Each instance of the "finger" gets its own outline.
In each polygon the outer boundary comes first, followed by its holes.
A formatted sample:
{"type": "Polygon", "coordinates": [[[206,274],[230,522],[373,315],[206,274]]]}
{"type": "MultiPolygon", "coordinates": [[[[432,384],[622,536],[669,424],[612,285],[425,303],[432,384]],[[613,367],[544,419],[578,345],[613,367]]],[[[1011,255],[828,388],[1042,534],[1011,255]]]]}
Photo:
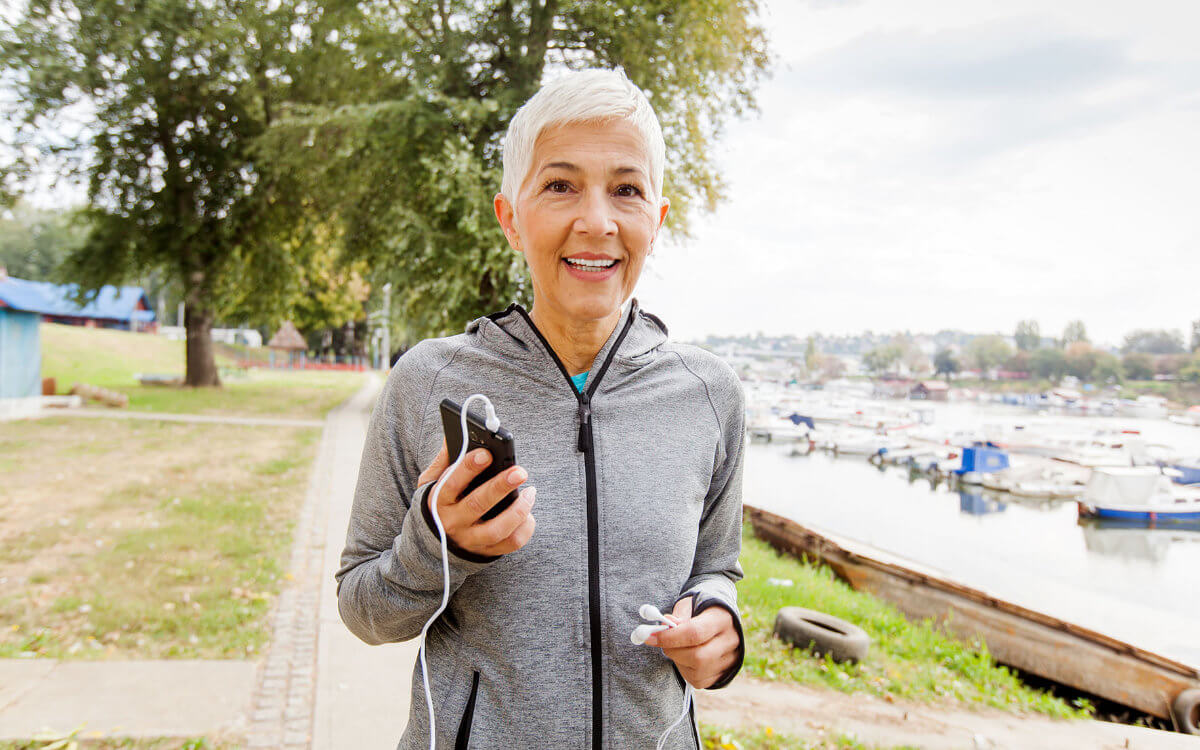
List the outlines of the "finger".
{"type": "Polygon", "coordinates": [[[658,633],[657,644],[662,649],[673,649],[693,647],[703,645],[717,636],[722,629],[720,618],[707,616],[714,610],[708,610],[683,622],[674,628],[658,633]]]}
{"type": "MultiPolygon", "coordinates": [[[[493,518],[476,524],[466,530],[467,541],[474,546],[486,548],[494,546],[506,540],[522,526],[528,517],[536,497],[536,488],[529,487],[522,490],[516,499],[510,506],[493,518]]],[[[462,505],[469,505],[473,500],[469,498],[462,505]]],[[[498,479],[493,477],[489,484],[498,479]]]]}
{"type": "Polygon", "coordinates": [[[522,466],[514,466],[494,476],[476,488],[459,503],[463,519],[468,523],[476,523],[480,517],[528,479],[528,472],[522,466]]]}
{"type": "Polygon", "coordinates": [[[693,596],[689,595],[676,602],[671,613],[680,621],[690,619],[692,615],[693,596]]]}
{"type": "Polygon", "coordinates": [[[458,502],[467,487],[491,461],[491,453],[484,448],[480,448],[469,452],[465,455],[461,464],[455,468],[446,480],[439,494],[439,505],[444,507],[458,502]]]}
{"type": "Polygon", "coordinates": [[[536,517],[531,514],[527,516],[524,522],[510,537],[498,544],[484,550],[483,555],[501,555],[513,552],[524,547],[532,537],[536,527],[536,517]]]}
{"type": "Polygon", "coordinates": [[[448,455],[448,450],[443,436],[442,446],[434,460],[420,475],[418,481],[419,485],[439,479],[444,471],[449,467],[450,463],[448,455]]]}

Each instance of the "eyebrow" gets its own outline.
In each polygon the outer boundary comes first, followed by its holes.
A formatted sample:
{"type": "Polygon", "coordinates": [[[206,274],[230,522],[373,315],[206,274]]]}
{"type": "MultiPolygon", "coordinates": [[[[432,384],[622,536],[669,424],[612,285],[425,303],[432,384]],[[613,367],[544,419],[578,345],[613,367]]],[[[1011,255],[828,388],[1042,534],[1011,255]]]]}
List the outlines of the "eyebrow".
{"type": "MultiPolygon", "coordinates": [[[[557,161],[545,165],[539,170],[538,174],[552,168],[560,168],[568,171],[572,171],[576,172],[581,171],[581,167],[569,162],[557,161]]],[[[642,169],[630,166],[623,166],[613,169],[612,173],[618,175],[632,173],[641,175],[644,174],[642,169]]]]}

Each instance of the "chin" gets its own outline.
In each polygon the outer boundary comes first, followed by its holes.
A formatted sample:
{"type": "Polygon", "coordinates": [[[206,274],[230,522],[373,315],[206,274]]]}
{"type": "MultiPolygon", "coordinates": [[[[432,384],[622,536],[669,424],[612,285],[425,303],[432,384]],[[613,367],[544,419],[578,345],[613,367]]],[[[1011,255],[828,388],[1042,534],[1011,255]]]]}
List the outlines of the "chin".
{"type": "Polygon", "coordinates": [[[606,295],[588,295],[587,298],[576,297],[568,299],[564,307],[572,317],[583,320],[598,320],[603,319],[611,315],[620,308],[622,300],[606,295]]]}

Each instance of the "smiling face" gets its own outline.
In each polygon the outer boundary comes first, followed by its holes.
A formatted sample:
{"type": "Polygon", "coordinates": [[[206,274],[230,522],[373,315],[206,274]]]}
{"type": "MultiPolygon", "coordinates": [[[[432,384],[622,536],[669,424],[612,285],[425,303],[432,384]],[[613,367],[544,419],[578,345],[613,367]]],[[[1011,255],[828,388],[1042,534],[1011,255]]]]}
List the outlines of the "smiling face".
{"type": "Polygon", "coordinates": [[[501,193],[495,197],[495,211],[512,248],[524,254],[532,277],[535,310],[565,326],[587,324],[612,318],[632,292],[669,208],[669,201],[656,195],[650,179],[650,160],[639,131],[624,119],[596,123],[570,123],[544,128],[535,142],[530,171],[520,188],[514,208],[501,193]]]}

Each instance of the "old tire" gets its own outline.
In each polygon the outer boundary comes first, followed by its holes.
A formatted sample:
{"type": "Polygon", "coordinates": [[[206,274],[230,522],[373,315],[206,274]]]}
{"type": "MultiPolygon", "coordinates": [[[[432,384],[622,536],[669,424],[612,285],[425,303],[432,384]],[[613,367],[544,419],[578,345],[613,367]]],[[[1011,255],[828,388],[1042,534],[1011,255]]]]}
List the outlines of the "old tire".
{"type": "Polygon", "coordinates": [[[1177,731],[1185,734],[1200,735],[1200,689],[1193,688],[1182,691],[1173,699],[1171,714],[1177,731]]]}
{"type": "Polygon", "coordinates": [[[778,612],[773,633],[782,639],[800,648],[811,648],[818,655],[829,654],[835,662],[860,661],[866,657],[870,644],[870,638],[867,633],[856,625],[824,613],[799,607],[784,607],[778,612]]]}

